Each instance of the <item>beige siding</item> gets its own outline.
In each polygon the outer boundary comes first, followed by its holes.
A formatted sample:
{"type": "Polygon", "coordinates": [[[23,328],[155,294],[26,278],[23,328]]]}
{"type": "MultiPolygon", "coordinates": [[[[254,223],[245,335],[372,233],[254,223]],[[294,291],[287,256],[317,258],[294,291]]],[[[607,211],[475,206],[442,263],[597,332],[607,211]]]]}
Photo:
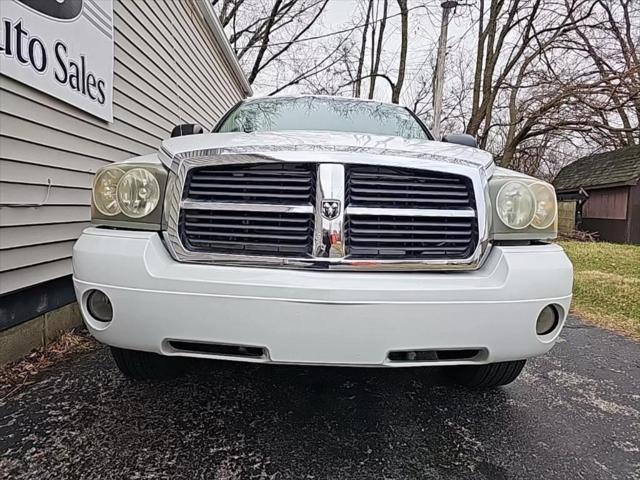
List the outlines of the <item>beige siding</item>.
{"type": "Polygon", "coordinates": [[[575,229],[576,201],[559,201],[558,204],[558,232],[562,234],[568,234],[572,233],[575,229]]]}
{"type": "Polygon", "coordinates": [[[4,76],[0,77],[0,293],[4,293],[71,273],[71,254],[73,242],[89,221],[90,189],[93,175],[99,167],[110,162],[155,151],[176,123],[197,122],[210,129],[227,109],[244,96],[242,87],[195,0],[114,0],[114,122],[107,123],[76,108],[4,76]]]}

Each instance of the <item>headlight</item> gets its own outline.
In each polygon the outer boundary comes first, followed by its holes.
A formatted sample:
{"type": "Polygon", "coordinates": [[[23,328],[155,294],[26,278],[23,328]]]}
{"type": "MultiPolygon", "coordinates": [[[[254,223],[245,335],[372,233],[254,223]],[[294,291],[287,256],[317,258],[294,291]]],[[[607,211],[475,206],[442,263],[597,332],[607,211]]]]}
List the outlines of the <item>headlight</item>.
{"type": "Polygon", "coordinates": [[[92,222],[97,225],[106,225],[115,227],[155,230],[161,229],[163,199],[167,181],[168,172],[160,163],[134,162],[124,162],[104,167],[97,172],[93,185],[92,222]]]}
{"type": "Polygon", "coordinates": [[[541,183],[534,183],[529,187],[535,198],[536,204],[534,217],[531,224],[534,228],[541,229],[547,228],[553,224],[556,218],[557,212],[557,206],[555,192],[551,186],[541,183]]]}
{"type": "Polygon", "coordinates": [[[101,171],[96,177],[94,182],[93,197],[95,208],[101,213],[106,216],[113,216],[120,213],[121,209],[117,199],[117,189],[118,183],[125,172],[118,168],[110,168],[101,171]]]}
{"type": "Polygon", "coordinates": [[[502,175],[498,174],[493,176],[489,181],[489,199],[493,207],[492,222],[490,237],[494,240],[523,241],[532,240],[550,240],[557,237],[557,205],[555,191],[551,185],[540,180],[513,172],[506,172],[502,175]]]}
{"type": "Polygon", "coordinates": [[[531,224],[535,214],[535,200],[534,195],[527,185],[519,181],[510,181],[502,186],[497,196],[496,203],[496,209],[499,217],[505,225],[513,229],[519,230],[525,228],[531,224]]]}
{"type": "Polygon", "coordinates": [[[126,173],[120,180],[117,187],[117,199],[121,209],[124,214],[132,218],[140,218],[146,216],[154,210],[158,204],[160,199],[160,190],[158,182],[153,175],[148,170],[141,168],[134,168],[126,173]]]}

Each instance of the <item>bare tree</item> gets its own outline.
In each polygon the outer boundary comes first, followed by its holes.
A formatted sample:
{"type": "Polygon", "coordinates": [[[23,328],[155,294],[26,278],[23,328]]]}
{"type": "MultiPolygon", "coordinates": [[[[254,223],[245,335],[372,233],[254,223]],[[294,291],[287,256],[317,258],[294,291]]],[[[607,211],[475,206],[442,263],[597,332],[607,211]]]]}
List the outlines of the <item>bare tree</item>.
{"type": "Polygon", "coordinates": [[[408,33],[409,11],[407,3],[407,0],[396,0],[400,9],[401,27],[401,45],[398,69],[397,80],[393,83],[391,101],[397,104],[400,102],[400,97],[404,83],[406,70],[406,64],[408,49],[408,33]]]}
{"type": "MultiPolygon", "coordinates": [[[[639,0],[479,0],[478,4],[460,8],[448,56],[443,104],[443,126],[449,130],[464,130],[478,138],[481,147],[494,153],[498,162],[530,173],[551,176],[561,163],[584,152],[640,143],[640,15],[639,0]],[[472,56],[469,47],[472,34],[475,38],[472,56]]],[[[419,49],[408,33],[419,27],[420,15],[409,12],[422,7],[428,16],[435,11],[426,1],[409,4],[408,0],[360,0],[358,19],[335,28],[319,27],[328,0],[214,0],[221,20],[251,81],[274,95],[290,88],[318,93],[375,97],[381,98],[380,81],[389,86],[392,103],[406,101],[409,108],[428,123],[432,117],[431,102],[433,91],[434,51],[422,42],[419,49]],[[389,21],[398,18],[398,24],[389,21]]]]}
{"type": "Polygon", "coordinates": [[[383,8],[382,15],[379,20],[379,30],[377,36],[377,45],[376,42],[376,26],[378,23],[377,14],[376,17],[376,22],[373,23],[371,30],[371,60],[370,73],[369,93],[368,98],[373,99],[374,97],[376,81],[380,66],[380,61],[382,56],[384,35],[388,13],[388,0],[383,0],[383,8]],[[375,50],[372,46],[376,45],[375,50]]]}
{"type": "Polygon", "coordinates": [[[630,0],[613,0],[607,1],[597,0],[593,5],[589,22],[583,29],[577,29],[574,36],[567,43],[567,50],[578,52],[596,69],[591,78],[600,81],[597,89],[593,89],[584,99],[582,106],[584,110],[591,111],[589,117],[598,118],[596,128],[602,142],[612,148],[617,148],[634,144],[640,144],[640,61],[638,55],[640,39],[640,8],[630,0]]]}
{"type": "Polygon", "coordinates": [[[376,20],[371,27],[371,64],[369,72],[370,77],[369,84],[369,99],[372,99],[376,88],[376,80],[378,73],[380,70],[380,60],[382,57],[382,47],[384,39],[384,32],[387,26],[387,18],[389,10],[389,0],[383,0],[382,9],[382,15],[378,21],[377,15],[378,9],[376,9],[376,20]],[[378,40],[376,44],[376,31],[378,31],[378,40]],[[378,22],[381,27],[377,28],[378,22]]]}
{"type": "Polygon", "coordinates": [[[325,10],[329,0],[274,0],[270,2],[263,2],[259,0],[213,0],[212,4],[218,9],[220,21],[230,34],[229,40],[242,64],[248,73],[249,83],[254,83],[259,73],[304,39],[306,35],[317,22],[325,10]]]}
{"type": "Polygon", "coordinates": [[[640,142],[640,66],[637,62],[637,46],[640,23],[631,20],[631,1],[617,0],[607,2],[598,1],[566,3],[566,14],[560,23],[561,30],[554,30],[541,22],[537,32],[542,32],[546,26],[546,35],[536,34],[535,43],[527,51],[513,81],[507,85],[509,92],[507,123],[500,128],[506,129],[500,159],[502,165],[524,167],[522,158],[531,158],[531,152],[541,145],[549,147],[539,150],[550,157],[555,139],[560,139],[566,144],[578,138],[582,144],[608,150],[640,142]]]}
{"type": "Polygon", "coordinates": [[[354,86],[354,97],[360,97],[363,70],[366,51],[368,27],[372,15],[374,0],[368,0],[368,5],[365,18],[365,23],[362,29],[362,33],[360,51],[358,59],[358,64],[354,86]]]}

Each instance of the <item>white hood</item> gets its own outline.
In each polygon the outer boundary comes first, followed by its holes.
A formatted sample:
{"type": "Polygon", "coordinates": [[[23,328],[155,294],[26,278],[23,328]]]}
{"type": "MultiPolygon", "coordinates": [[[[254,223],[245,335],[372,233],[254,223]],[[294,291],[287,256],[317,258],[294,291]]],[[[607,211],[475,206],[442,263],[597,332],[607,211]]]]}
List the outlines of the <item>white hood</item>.
{"type": "Polygon", "coordinates": [[[163,141],[161,160],[170,168],[173,161],[191,152],[213,150],[211,154],[241,153],[245,154],[260,153],[285,160],[291,158],[291,152],[313,152],[317,154],[365,154],[384,155],[392,157],[406,157],[466,165],[486,169],[493,165],[493,160],[491,154],[480,149],[444,142],[355,133],[299,130],[301,131],[287,131],[244,133],[217,133],[193,135],[173,138],[163,141]]]}

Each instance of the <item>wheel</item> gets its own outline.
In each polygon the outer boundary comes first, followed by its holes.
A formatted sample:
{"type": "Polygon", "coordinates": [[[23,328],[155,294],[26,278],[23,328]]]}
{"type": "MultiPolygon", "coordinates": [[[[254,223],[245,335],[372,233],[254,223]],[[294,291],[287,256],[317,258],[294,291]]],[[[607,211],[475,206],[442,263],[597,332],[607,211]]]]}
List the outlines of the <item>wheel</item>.
{"type": "Polygon", "coordinates": [[[491,388],[508,384],[514,381],[520,374],[527,360],[513,361],[487,364],[485,365],[469,365],[450,367],[448,374],[452,380],[461,385],[474,388],[491,388]]]}
{"type": "Polygon", "coordinates": [[[164,356],[154,353],[124,349],[116,347],[111,347],[111,354],[119,370],[127,377],[138,380],[154,380],[169,379],[177,377],[182,374],[185,368],[185,359],[181,358],[164,356]]]}

